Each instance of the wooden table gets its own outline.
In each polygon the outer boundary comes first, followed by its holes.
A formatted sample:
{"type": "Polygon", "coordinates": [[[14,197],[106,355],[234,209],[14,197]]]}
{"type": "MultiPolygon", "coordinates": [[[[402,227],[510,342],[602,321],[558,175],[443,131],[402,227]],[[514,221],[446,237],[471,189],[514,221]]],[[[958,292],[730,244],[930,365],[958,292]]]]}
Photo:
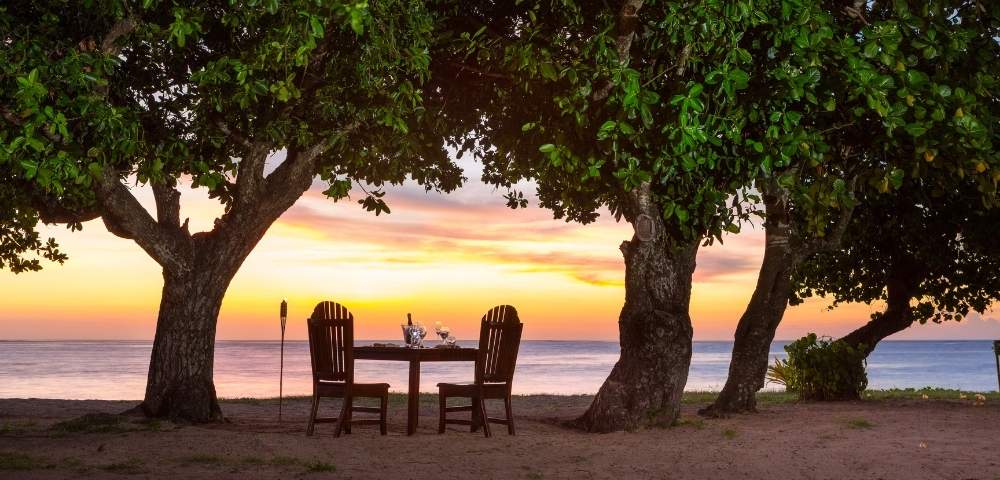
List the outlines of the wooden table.
{"type": "Polygon", "coordinates": [[[354,359],[361,360],[403,361],[409,362],[409,369],[407,435],[414,435],[418,424],[419,410],[420,376],[420,362],[451,362],[464,361],[475,362],[477,355],[477,348],[420,348],[363,346],[354,348],[354,359]]]}

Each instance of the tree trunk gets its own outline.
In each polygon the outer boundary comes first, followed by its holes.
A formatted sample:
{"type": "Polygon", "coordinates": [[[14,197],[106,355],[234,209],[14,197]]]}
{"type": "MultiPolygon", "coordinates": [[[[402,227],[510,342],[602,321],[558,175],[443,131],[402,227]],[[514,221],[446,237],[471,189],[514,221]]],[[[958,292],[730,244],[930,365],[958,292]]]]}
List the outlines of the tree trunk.
{"type": "Polygon", "coordinates": [[[872,352],[880,341],[911,326],[914,320],[909,303],[912,297],[920,276],[916,271],[902,272],[891,275],[887,282],[887,289],[886,310],[873,316],[869,322],[850,333],[839,340],[863,351],[866,357],[872,352]]]}
{"type": "Polygon", "coordinates": [[[765,191],[764,197],[767,220],[765,224],[765,251],[756,286],[750,301],[737,326],[727,381],[713,404],[698,412],[703,415],[715,416],[756,411],[756,393],[763,388],[769,361],[768,356],[776,330],[782,319],[792,292],[792,273],[803,256],[792,247],[792,234],[787,199],[783,195],[765,191]]]}
{"type": "Polygon", "coordinates": [[[682,393],[687,380],[692,351],[692,328],[689,312],[692,278],[699,241],[672,246],[662,234],[649,241],[641,241],[636,234],[630,242],[623,242],[621,249],[624,255],[626,272],[625,290],[626,297],[619,321],[621,356],[585,414],[574,422],[576,426],[592,432],[631,431],[647,425],[669,426],[678,418],[682,393]]]}
{"type": "Polygon", "coordinates": [[[235,270],[223,267],[218,260],[214,263],[201,263],[188,274],[177,274],[164,270],[164,284],[149,368],[145,398],[140,407],[147,416],[195,422],[208,422],[222,419],[213,381],[214,348],[217,321],[222,301],[235,270]]]}
{"type": "MultiPolygon", "coordinates": [[[[858,360],[856,367],[859,371],[863,371],[865,358],[875,349],[879,341],[912,325],[914,320],[909,302],[917,293],[917,289],[923,277],[924,273],[919,266],[910,261],[896,259],[890,269],[886,284],[887,294],[885,311],[874,315],[868,323],[837,341],[843,342],[855,348],[865,355],[858,360]]],[[[855,391],[834,392],[833,398],[857,399],[859,393],[855,391]]],[[[839,372],[829,372],[830,375],[835,375],[839,372]]]]}

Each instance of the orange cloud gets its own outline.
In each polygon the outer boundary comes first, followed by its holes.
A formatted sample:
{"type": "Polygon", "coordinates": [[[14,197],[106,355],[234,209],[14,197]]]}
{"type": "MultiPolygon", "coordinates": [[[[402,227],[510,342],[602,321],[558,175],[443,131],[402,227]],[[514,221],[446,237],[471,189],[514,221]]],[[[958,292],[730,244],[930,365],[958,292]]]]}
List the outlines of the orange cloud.
{"type": "MultiPolygon", "coordinates": [[[[359,321],[359,337],[396,339],[400,320],[410,311],[423,320],[444,320],[464,339],[476,335],[478,318],[495,303],[515,303],[526,322],[525,338],[617,339],[617,319],[624,299],[624,266],[618,245],[632,236],[631,227],[604,215],[594,224],[582,225],[553,219],[551,212],[535,207],[510,211],[492,188],[473,181],[448,196],[425,192],[415,184],[385,188],[392,214],[375,217],[356,204],[361,195],[335,203],[324,197],[319,182],[272,227],[233,280],[220,315],[219,339],[260,339],[275,338],[277,302],[287,296],[293,308],[288,338],[305,338],[302,319],[317,301],[334,298],[350,305],[359,321]]],[[[63,338],[152,338],[162,279],[159,269],[135,244],[108,234],[100,222],[89,222],[83,232],[71,234],[59,226],[42,231],[57,236],[72,259],[64,266],[50,266],[42,273],[19,275],[0,271],[0,339],[63,338]]],[[[752,293],[763,250],[763,236],[759,228],[746,228],[742,234],[725,237],[725,242],[699,250],[691,310],[697,339],[731,339],[734,327],[752,293]]],[[[832,335],[842,334],[863,323],[877,306],[847,306],[828,313],[819,300],[789,310],[777,338],[792,338],[809,331],[832,335]]],[[[182,216],[191,218],[193,230],[209,228],[222,209],[200,190],[184,190],[182,216]]],[[[152,211],[154,207],[149,190],[139,188],[136,196],[152,211]]],[[[927,335],[948,335],[946,324],[939,330],[919,329],[927,335]]],[[[979,321],[976,335],[989,330],[992,323],[979,321]]],[[[466,164],[468,178],[477,178],[476,165],[466,164]]]]}

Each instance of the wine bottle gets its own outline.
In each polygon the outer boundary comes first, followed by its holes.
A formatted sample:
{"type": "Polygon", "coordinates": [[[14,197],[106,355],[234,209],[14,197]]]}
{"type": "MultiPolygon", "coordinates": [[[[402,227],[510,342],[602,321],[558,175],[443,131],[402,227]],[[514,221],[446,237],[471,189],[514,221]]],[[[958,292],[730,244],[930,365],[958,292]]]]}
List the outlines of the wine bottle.
{"type": "Polygon", "coordinates": [[[412,326],[413,325],[412,318],[410,313],[407,313],[407,324],[408,326],[412,326]]]}

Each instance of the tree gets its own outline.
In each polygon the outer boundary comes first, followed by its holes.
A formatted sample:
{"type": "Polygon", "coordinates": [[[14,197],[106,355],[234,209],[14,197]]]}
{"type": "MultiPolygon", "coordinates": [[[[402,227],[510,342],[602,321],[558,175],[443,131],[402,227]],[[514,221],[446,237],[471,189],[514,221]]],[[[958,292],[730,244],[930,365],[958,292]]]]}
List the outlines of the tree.
{"type": "Polygon", "coordinates": [[[215,332],[220,305],[232,277],[271,224],[309,188],[316,176],[330,186],[324,193],[334,200],[346,197],[353,181],[372,189],[359,203],[375,213],[388,212],[381,187],[411,178],[429,189],[452,190],[463,178],[444,150],[440,117],[427,113],[419,87],[427,79],[433,19],[420,3],[397,1],[368,3],[304,1],[216,2],[88,0],[77,2],[15,0],[0,6],[0,115],[0,177],[4,182],[0,192],[0,265],[16,271],[40,269],[39,257],[60,262],[65,258],[51,238],[43,242],[36,230],[38,223],[64,223],[77,230],[84,221],[100,218],[111,233],[134,241],[162,267],[164,283],[142,412],[148,415],[205,422],[222,417],[212,379],[215,332]],[[179,183],[188,179],[226,207],[211,231],[191,233],[180,217],[179,183]],[[150,185],[156,200],[155,217],[146,211],[131,192],[130,184],[150,185]]]}
{"type": "MultiPolygon", "coordinates": [[[[821,145],[826,132],[800,123],[802,113],[788,110],[793,100],[823,105],[837,99],[815,95],[819,79],[799,73],[824,60],[809,49],[813,41],[829,45],[833,40],[827,17],[813,2],[624,2],[613,10],[602,2],[561,2],[561,4],[471,2],[448,26],[454,45],[451,56],[435,56],[433,89],[466,100],[451,115],[473,125],[462,151],[472,151],[485,161],[485,181],[509,189],[517,179],[535,179],[541,205],[553,210],[556,217],[586,223],[594,220],[603,206],[633,225],[636,235],[621,245],[625,266],[625,301],[619,321],[621,356],[589,408],[576,424],[590,431],[629,430],[652,424],[668,425],[676,420],[690,362],[692,329],[688,308],[697,248],[721,239],[724,232],[737,232],[759,198],[749,188],[758,177],[795,184],[795,175],[778,175],[793,168],[812,168],[827,151],[809,148],[809,141],[821,145]],[[797,92],[792,101],[773,92],[797,92]]],[[[846,188],[832,180],[803,193],[819,201],[846,201],[846,188]]],[[[519,191],[508,195],[512,207],[527,203],[519,191]]]]}
{"type": "MultiPolygon", "coordinates": [[[[851,217],[857,201],[839,206],[814,202],[815,195],[800,196],[802,189],[811,190],[833,169],[843,172],[840,186],[870,201],[881,202],[879,195],[897,196],[905,204],[907,192],[896,191],[905,182],[918,181],[953,189],[955,181],[967,175],[974,180],[962,186],[975,192],[981,199],[970,198],[972,205],[996,203],[997,155],[992,140],[996,124],[995,80],[1000,56],[996,39],[1000,9],[977,2],[939,1],[912,7],[903,2],[858,2],[845,8],[831,7],[836,43],[826,50],[823,61],[815,71],[836,100],[823,109],[803,109],[803,122],[834,133],[826,137],[830,152],[848,152],[839,163],[824,158],[815,168],[796,172],[800,180],[790,188],[777,182],[761,185],[767,214],[765,255],[754,294],[737,327],[731,364],[726,384],[716,401],[701,413],[714,415],[755,410],[755,393],[764,386],[770,344],[795,289],[792,276],[812,255],[836,255],[846,226],[865,228],[851,217]],[[840,219],[829,223],[832,212],[840,219]]],[[[892,235],[892,231],[876,226],[881,235],[892,235]]],[[[959,203],[954,215],[965,215],[959,203]]]]}
{"type": "Polygon", "coordinates": [[[916,323],[960,321],[972,311],[983,313],[1000,299],[1000,244],[996,237],[996,227],[1000,221],[1000,209],[985,207],[976,188],[966,179],[947,188],[928,187],[915,182],[904,187],[902,195],[872,199],[859,209],[846,234],[845,249],[813,256],[800,267],[794,279],[796,291],[795,302],[814,296],[832,296],[831,309],[845,302],[884,303],[885,309],[872,315],[870,321],[837,341],[848,345],[867,357],[881,340],[916,323]]]}

